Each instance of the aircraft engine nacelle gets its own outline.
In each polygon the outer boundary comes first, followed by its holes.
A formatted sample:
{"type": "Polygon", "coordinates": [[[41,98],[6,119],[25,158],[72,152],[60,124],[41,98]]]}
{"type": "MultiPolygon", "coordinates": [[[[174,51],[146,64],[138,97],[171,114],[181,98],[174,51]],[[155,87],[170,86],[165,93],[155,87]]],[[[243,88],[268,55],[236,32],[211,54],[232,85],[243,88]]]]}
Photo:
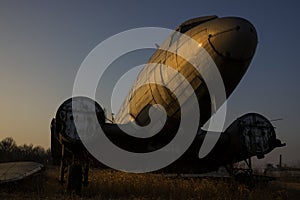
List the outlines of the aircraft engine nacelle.
{"type": "Polygon", "coordinates": [[[226,129],[225,134],[230,134],[231,138],[232,145],[237,147],[235,149],[239,151],[241,157],[246,155],[257,156],[259,159],[264,157],[264,155],[268,153],[274,149],[274,148],[283,146],[286,144],[281,144],[280,140],[276,138],[274,127],[268,119],[261,115],[256,113],[249,113],[240,117],[236,120],[226,129]]]}
{"type": "Polygon", "coordinates": [[[80,124],[80,127],[85,127],[85,134],[89,137],[88,133],[92,133],[96,132],[92,130],[88,131],[89,129],[93,129],[97,124],[88,118],[96,114],[98,121],[101,125],[105,123],[105,113],[101,106],[96,102],[89,98],[85,97],[74,97],[65,101],[58,109],[56,115],[54,125],[55,123],[55,129],[53,131],[58,139],[59,137],[60,143],[65,142],[73,144],[81,143],[81,140],[77,132],[76,127],[74,121],[74,116],[72,108],[72,105],[76,105],[77,111],[75,108],[74,111],[79,113],[79,115],[74,115],[78,117],[84,117],[88,119],[82,119],[78,121],[86,124],[80,124]]]}

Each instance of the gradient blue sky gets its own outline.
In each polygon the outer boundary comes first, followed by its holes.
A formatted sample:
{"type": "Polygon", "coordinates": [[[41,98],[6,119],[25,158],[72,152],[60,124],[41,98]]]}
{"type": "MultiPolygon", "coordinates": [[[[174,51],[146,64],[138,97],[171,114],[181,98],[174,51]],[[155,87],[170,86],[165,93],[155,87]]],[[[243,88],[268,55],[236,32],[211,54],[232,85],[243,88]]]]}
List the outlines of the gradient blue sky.
{"type": "MultiPolygon", "coordinates": [[[[19,144],[28,143],[50,147],[50,136],[49,124],[58,107],[63,101],[71,96],[73,83],[77,71],[84,58],[98,43],[111,36],[127,29],[150,26],[170,28],[174,29],[185,20],[195,17],[207,15],[230,16],[239,16],[250,20],[255,26],[258,32],[259,40],[257,51],[248,71],[235,91],[228,101],[228,113],[227,124],[246,112],[258,112],[271,119],[281,118],[285,120],[274,123],[279,138],[287,143],[287,147],[276,150],[268,156],[269,160],[277,159],[277,154],[282,153],[285,161],[290,162],[299,161],[300,141],[299,129],[300,115],[299,74],[300,70],[297,61],[300,57],[299,49],[300,41],[300,27],[299,17],[300,3],[296,1],[208,1],[179,1],[175,0],[169,1],[58,1],[27,1],[1,0],[0,5],[0,113],[0,139],[11,135],[19,144]]],[[[142,60],[147,61],[145,54],[142,60]]],[[[98,98],[99,103],[106,107],[98,98]]]]}

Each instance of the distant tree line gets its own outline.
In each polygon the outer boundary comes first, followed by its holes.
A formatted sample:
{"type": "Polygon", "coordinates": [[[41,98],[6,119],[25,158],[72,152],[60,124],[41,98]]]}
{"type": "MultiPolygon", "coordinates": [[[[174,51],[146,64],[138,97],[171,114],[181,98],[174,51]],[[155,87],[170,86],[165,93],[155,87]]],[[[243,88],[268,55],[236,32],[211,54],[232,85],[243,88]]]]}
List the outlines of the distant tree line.
{"type": "Polygon", "coordinates": [[[51,153],[50,149],[45,150],[43,147],[39,146],[34,146],[31,144],[28,145],[26,144],[18,146],[17,147],[16,143],[13,138],[9,137],[7,137],[0,142],[0,162],[6,162],[27,161],[32,161],[41,163],[45,164],[47,163],[51,163],[51,153]]]}

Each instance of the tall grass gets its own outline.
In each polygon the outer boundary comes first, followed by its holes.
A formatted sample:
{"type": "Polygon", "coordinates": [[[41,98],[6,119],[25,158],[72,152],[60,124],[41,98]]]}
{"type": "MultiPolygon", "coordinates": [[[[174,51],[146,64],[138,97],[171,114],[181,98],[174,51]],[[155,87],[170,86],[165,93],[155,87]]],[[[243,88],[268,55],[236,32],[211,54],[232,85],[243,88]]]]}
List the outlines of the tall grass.
{"type": "Polygon", "coordinates": [[[231,180],[218,180],[208,179],[173,177],[167,177],[162,174],[131,174],[109,170],[91,170],[90,177],[90,183],[88,187],[83,187],[82,193],[82,197],[79,197],[74,194],[67,194],[63,186],[60,185],[57,178],[58,168],[47,168],[43,174],[9,186],[0,186],[0,199],[88,199],[217,199],[253,199],[257,200],[261,199],[265,200],[272,199],[288,199],[286,191],[280,187],[274,189],[274,184],[264,185],[257,185],[253,190],[244,185],[235,182],[231,180]]]}
{"type": "Polygon", "coordinates": [[[286,195],[281,191],[273,191],[265,185],[257,185],[254,189],[250,189],[246,186],[242,184],[239,184],[232,180],[220,180],[191,178],[183,178],[181,177],[171,178],[161,174],[130,174],[108,170],[104,170],[100,171],[94,171],[91,176],[92,178],[90,186],[83,191],[83,195],[91,198],[95,197],[107,199],[125,199],[129,198],[134,199],[134,198],[151,199],[256,199],[254,200],[262,199],[266,200],[271,199],[284,199],[286,195]]]}

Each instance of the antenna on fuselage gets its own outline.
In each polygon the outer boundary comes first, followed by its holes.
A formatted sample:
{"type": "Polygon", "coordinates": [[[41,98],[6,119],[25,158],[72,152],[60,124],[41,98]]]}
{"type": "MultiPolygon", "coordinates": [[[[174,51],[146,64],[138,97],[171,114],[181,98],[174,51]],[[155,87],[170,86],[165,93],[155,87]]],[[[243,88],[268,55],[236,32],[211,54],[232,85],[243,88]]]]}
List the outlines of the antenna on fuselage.
{"type": "Polygon", "coordinates": [[[276,119],[272,119],[269,121],[273,122],[276,121],[280,121],[284,119],[282,118],[278,118],[276,119]]]}

